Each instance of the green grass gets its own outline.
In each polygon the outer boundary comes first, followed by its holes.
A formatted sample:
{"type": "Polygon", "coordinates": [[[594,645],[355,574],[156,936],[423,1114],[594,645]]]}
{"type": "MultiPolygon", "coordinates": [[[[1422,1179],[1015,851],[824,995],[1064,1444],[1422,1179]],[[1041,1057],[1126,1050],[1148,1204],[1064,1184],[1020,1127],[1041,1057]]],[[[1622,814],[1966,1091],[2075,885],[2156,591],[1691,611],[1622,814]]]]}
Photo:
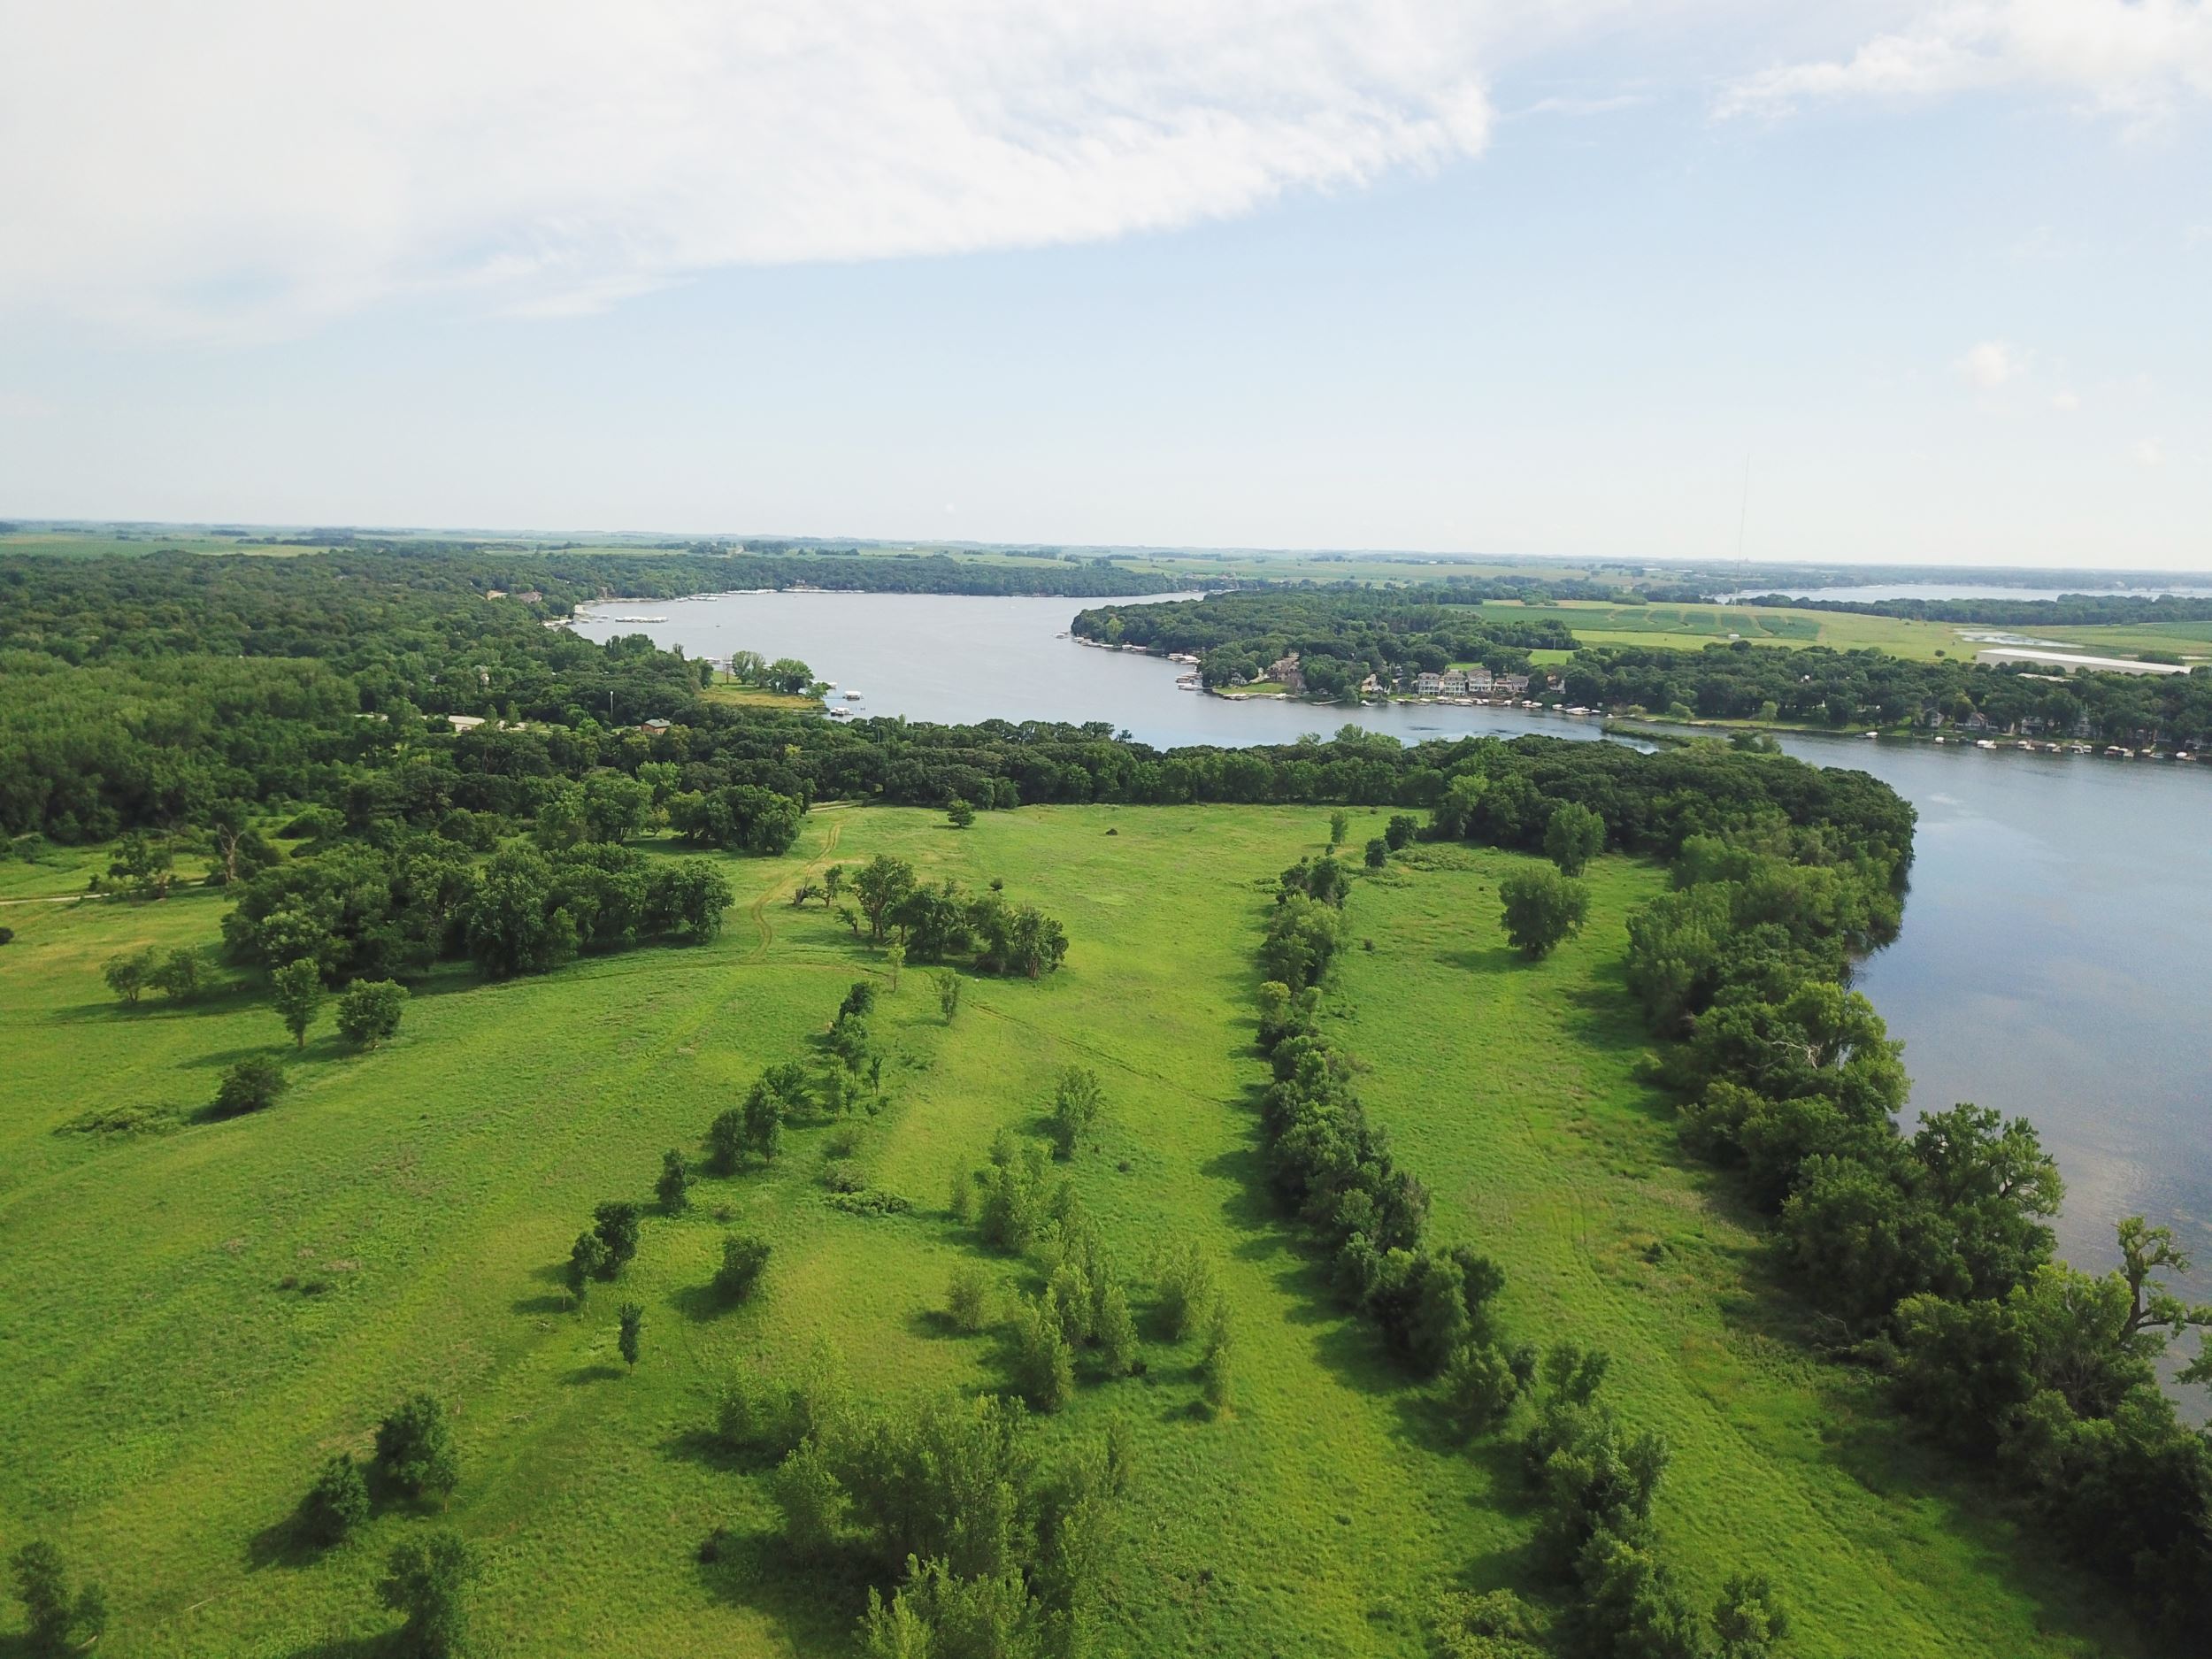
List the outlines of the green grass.
{"type": "Polygon", "coordinates": [[[1505,603],[1486,603],[1484,611],[1498,620],[1546,619],[1564,622],[1583,643],[1693,649],[1740,637],[1762,644],[1791,646],[1824,645],[1838,650],[1876,649],[1916,660],[1933,660],[1938,654],[1962,655],[1955,630],[1947,625],[1855,614],[1771,607],[1659,604],[1619,607],[1586,601],[1538,606],[1505,603]]]}
{"type": "Polygon", "coordinates": [[[2049,627],[2021,630],[2039,637],[2068,642],[2098,653],[2131,657],[2147,650],[2173,653],[2192,664],[2212,660],[2212,622],[2049,627]]]}
{"type": "MultiPolygon", "coordinates": [[[[842,1654],[863,1586],[793,1575],[779,1559],[763,1475],[703,1439],[718,1381],[745,1363],[794,1372],[832,1340],[866,1398],[1000,1384],[993,1341],[950,1335],[936,1317],[951,1270],[980,1247],[941,1212],[949,1173],[1006,1125],[1034,1132],[1060,1066],[1097,1069],[1110,1115],[1072,1175],[1122,1271],[1137,1278],[1154,1243],[1193,1237],[1217,1257],[1235,1311],[1239,1402],[1225,1421],[1194,1414],[1196,1348],[1147,1344],[1145,1378],[1089,1386],[1044,1434],[1094,1434],[1110,1414],[1134,1430],[1141,1459],[1104,1650],[1133,1654],[1420,1654],[1438,1590],[1514,1581],[1526,1520],[1500,1455],[1452,1448],[1262,1193],[1253,1111],[1252,956],[1274,872],[1318,844],[1325,811],[1095,808],[985,814],[964,833],[928,811],[818,810],[789,857],[727,862],[741,900],[715,945],[600,957],[544,978],[488,987],[453,969],[417,995],[394,1045],[354,1056],[321,1031],[295,1053],[266,1006],[238,994],[189,1010],[112,1007],[97,966],[121,948],[214,941],[223,899],[202,888],[157,904],[16,905],[0,958],[0,1049],[11,1061],[0,1119],[0,1342],[12,1383],[0,1404],[0,1534],[48,1533],[107,1582],[116,1617],[103,1650],[149,1655],[337,1653],[387,1627],[373,1592],[383,1550],[421,1520],[391,1513],[326,1558],[288,1556],[272,1533],[330,1451],[356,1448],[398,1396],[426,1386],[456,1413],[464,1479],[449,1514],[486,1559],[476,1617],[487,1649],[504,1655],[842,1654]],[[801,875],[884,849],[976,884],[995,874],[1065,920],[1073,945],[1067,970],[1040,983],[974,980],[951,1027],[917,970],[879,1007],[891,1098],[857,1154],[872,1186],[915,1200],[914,1216],[868,1220],[829,1209],[818,1184],[828,1128],[796,1129],[772,1172],[699,1183],[690,1215],[651,1218],[628,1282],[565,1312],[556,1269],[596,1201],[649,1194],[664,1147],[687,1147],[764,1064],[800,1053],[851,980],[882,965],[833,916],[785,902],[801,875]],[[283,1051],[295,1087],[272,1112],[229,1123],[191,1122],[225,1064],[254,1051],[283,1051]],[[705,1300],[726,1209],[776,1249],[757,1299],[726,1311],[705,1300]],[[633,1295],[648,1308],[643,1363],[626,1376],[614,1354],[614,1306],[633,1295]],[[68,1129],[87,1114],[139,1111],[157,1126],[132,1135],[68,1129]],[[695,1551],[718,1525],[732,1547],[710,1567],[695,1551]]],[[[1618,984],[1621,915],[1658,873],[1606,860],[1591,932],[1538,968],[1503,957],[1491,897],[1502,857],[1471,855],[1464,869],[1394,872],[1356,887],[1352,959],[1335,1007],[1372,1108],[1437,1197],[1436,1237],[1477,1240],[1508,1263],[1517,1325],[1604,1342],[1618,1356],[1623,1409],[1668,1432],[1677,1453],[1663,1518],[1673,1556],[1701,1589],[1737,1564],[1771,1571],[1797,1609],[1802,1655],[2107,1653],[2058,1571],[2013,1564],[2013,1540],[1898,1440],[1857,1384],[1805,1361],[1772,1323],[1748,1233],[1703,1182],[1678,1170],[1659,1103],[1633,1077],[1640,1040],[1618,984]]],[[[1031,1270],[986,1256],[1010,1283],[1031,1270]]]]}

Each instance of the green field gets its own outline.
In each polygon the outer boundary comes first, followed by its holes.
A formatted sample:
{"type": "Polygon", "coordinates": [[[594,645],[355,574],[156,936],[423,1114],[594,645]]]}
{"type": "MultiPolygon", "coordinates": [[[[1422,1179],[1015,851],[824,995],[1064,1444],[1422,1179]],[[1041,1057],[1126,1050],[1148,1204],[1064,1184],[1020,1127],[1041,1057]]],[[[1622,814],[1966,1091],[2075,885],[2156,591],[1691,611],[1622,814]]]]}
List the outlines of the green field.
{"type": "MultiPolygon", "coordinates": [[[[160,902],[0,907],[0,1047],[11,1062],[0,1133],[0,1331],[12,1385],[0,1408],[0,1528],[50,1535],[106,1583],[116,1614],[102,1653],[352,1655],[388,1624],[373,1593],[386,1548],[422,1521],[390,1512],[325,1558],[292,1555],[276,1530],[317,1467],[413,1388],[434,1391],[457,1418],[463,1480],[448,1514],[488,1564],[474,1602],[484,1649],[506,1655],[845,1653],[862,1585],[792,1572],[780,1557],[763,1474],[706,1437],[717,1383],[741,1364],[795,1375],[832,1343],[864,1398],[1001,1385],[993,1341],[953,1336],[935,1316],[953,1267],[978,1258],[1025,1282],[943,1213],[949,1172],[1007,1125],[1033,1132],[1056,1070],[1086,1064],[1105,1081],[1110,1120],[1073,1174],[1120,1270],[1138,1279],[1155,1243],[1192,1237],[1217,1256],[1237,1322],[1238,1404],[1222,1421],[1194,1413],[1195,1351],[1147,1343],[1145,1377],[1086,1386],[1048,1437],[1128,1423],[1141,1456],[1102,1649],[1128,1654],[1423,1654],[1438,1591],[1521,1582],[1527,1520],[1505,1449],[1452,1446],[1430,1405],[1325,1294],[1323,1273],[1261,1189],[1250,964],[1274,874],[1325,838],[1323,810],[1048,807],[982,816],[966,833],[921,810],[819,809],[788,857],[726,863],[740,901],[713,946],[636,951],[499,986],[450,969],[417,995],[393,1046],[355,1056],[322,1030],[296,1056],[266,1006],[242,995],[183,1010],[114,1007],[97,967],[127,945],[214,941],[223,901],[201,888],[160,902]],[[772,1172],[700,1183],[689,1215],[651,1218],[626,1285],[567,1312],[556,1271],[596,1201],[648,1195],[664,1147],[687,1148],[765,1064],[799,1054],[850,981],[883,965],[832,916],[786,902],[803,872],[882,851],[1039,902],[1068,926],[1069,966],[1041,982],[974,980],[949,1027],[918,971],[879,1005],[889,1098],[857,1154],[872,1187],[914,1199],[914,1216],[865,1219],[829,1208],[818,1182],[829,1127],[797,1128],[772,1172]],[[286,1052],[295,1087],[273,1111],[227,1123],[189,1122],[223,1065],[257,1050],[286,1052]],[[729,1311],[706,1299],[721,1210],[776,1245],[761,1294],[729,1311]],[[614,1303],[628,1294],[647,1306],[644,1361],[627,1376],[614,1356],[614,1303]],[[73,1128],[91,1115],[170,1110],[186,1119],[137,1134],[73,1128]],[[733,1545],[708,1566],[696,1547],[722,1525],[733,1545]]],[[[2021,1546],[1986,1495],[1924,1463],[1851,1374],[1807,1361],[1726,1194],[1679,1167],[1662,1101],[1636,1079],[1644,1042],[1620,981],[1624,913],[1664,881],[1655,866],[1601,860],[1590,931],[1544,964],[1523,965],[1499,939],[1494,891],[1511,854],[1425,850],[1354,888],[1348,965],[1331,1006],[1372,1112],[1435,1195],[1434,1239],[1478,1242],[1508,1267],[1507,1316],[1519,1335],[1594,1340],[1615,1353],[1619,1405],[1674,1447],[1660,1521],[1670,1554],[1702,1594],[1737,1567],[1771,1573],[1796,1616],[1800,1655],[2124,1654],[2070,1575],[2021,1546]]]]}
{"type": "Polygon", "coordinates": [[[1877,649],[1901,657],[1931,661],[1939,655],[1972,657],[1970,649],[1962,649],[1952,626],[1855,614],[1768,607],[1675,605],[1611,606],[1592,602],[1569,602],[1537,607],[1501,601],[1481,608],[1499,620],[1540,618],[1565,623],[1583,643],[1690,649],[1742,637],[1759,644],[1793,646],[1823,645],[1839,650],[1877,649]]]}

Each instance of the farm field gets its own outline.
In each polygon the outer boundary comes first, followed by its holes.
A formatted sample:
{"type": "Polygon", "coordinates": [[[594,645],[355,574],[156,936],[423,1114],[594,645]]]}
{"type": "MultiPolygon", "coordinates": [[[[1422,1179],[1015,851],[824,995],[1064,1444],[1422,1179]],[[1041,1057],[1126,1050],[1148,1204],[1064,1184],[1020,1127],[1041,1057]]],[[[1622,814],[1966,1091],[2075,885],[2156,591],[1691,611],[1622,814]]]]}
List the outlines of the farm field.
{"type": "MultiPolygon", "coordinates": [[[[1147,1341],[1145,1377],[1086,1386],[1043,1436],[1094,1436],[1114,1417],[1133,1432],[1139,1463],[1102,1649],[1132,1654],[1425,1654],[1437,1593],[1519,1582],[1526,1525],[1507,1450],[1453,1447],[1263,1194],[1257,1152],[1252,957],[1275,873],[1325,840],[1325,810],[1026,808],[955,832],[933,811],[818,809],[788,856],[723,863],[739,901],[713,945],[635,951],[498,986],[449,969],[415,997],[395,1043],[357,1056],[322,1028],[296,1053],[265,1002],[238,995],[187,1009],[115,1007],[97,970],[125,948],[214,941],[223,899],[195,888],[158,904],[12,905],[0,972],[0,1043],[12,1064],[0,1127],[0,1330],[13,1385],[0,1406],[0,1529],[50,1535],[104,1580],[115,1613],[103,1653],[354,1655],[389,1625],[373,1595],[385,1550],[420,1520],[391,1511],[324,1558],[291,1553],[277,1530],[319,1465],[418,1388],[455,1414],[463,1477],[447,1513],[487,1564],[472,1601],[482,1647],[502,1655],[845,1654],[864,1586],[787,1569],[762,1470],[723,1453],[708,1434],[717,1386],[741,1365],[793,1378],[833,1350],[864,1400],[1002,1384],[993,1340],[954,1335],[938,1314],[952,1270],[981,1260],[1010,1284],[1031,1279],[943,1213],[949,1175],[1005,1127],[1034,1133],[1055,1073],[1073,1063],[1099,1072],[1109,1117],[1071,1171],[1119,1271],[1139,1283],[1154,1245],[1192,1238],[1215,1257],[1236,1319],[1238,1402],[1221,1421],[1195,1414],[1194,1350],[1147,1341]],[[851,982],[886,965],[822,909],[787,903],[798,880],[881,850],[1040,904],[1068,926],[1069,966],[1041,982],[973,979],[951,1025],[918,968],[879,1003],[887,1099],[855,1154],[871,1188],[913,1200],[912,1215],[866,1217],[830,1208],[819,1180],[833,1127],[797,1127],[772,1171],[699,1182],[686,1216],[650,1216],[631,1271],[571,1313],[557,1271],[595,1202],[649,1196],[664,1147],[686,1149],[766,1064],[801,1055],[851,982]],[[273,1110],[226,1123],[189,1122],[225,1064],[263,1050],[284,1056],[294,1087],[273,1110]],[[726,1212],[775,1245],[761,1292],[726,1310],[706,1295],[726,1212]],[[616,1359],[614,1305],[645,1305],[644,1357],[631,1374],[616,1359]],[[97,1116],[170,1110],[185,1120],[131,1134],[81,1127],[97,1116]]],[[[1623,917],[1664,877],[1627,859],[1600,860],[1589,931],[1536,967],[1508,956],[1495,926],[1495,883],[1512,855],[1424,848],[1354,887],[1348,966],[1331,1004],[1373,1113],[1435,1194],[1434,1238],[1476,1242],[1507,1267],[1506,1316],[1524,1336],[1573,1335],[1612,1348],[1621,1409],[1674,1447],[1660,1523],[1703,1594],[1738,1567],[1770,1573],[1795,1614],[1800,1655],[2122,1654],[2058,1571],[1915,1455],[1856,1382],[1798,1356],[1724,1193],[1678,1168],[1662,1102],[1635,1079],[1643,1041],[1619,979],[1623,917]]]]}
{"type": "Polygon", "coordinates": [[[1916,622],[1883,617],[1768,607],[1675,605],[1610,606],[1593,602],[1572,601],[1539,607],[1497,601],[1481,608],[1502,620],[1540,618],[1564,622],[1584,643],[1694,649],[1740,636],[1759,644],[1792,646],[1823,645],[1837,650],[1875,649],[1915,660],[1932,660],[1939,654],[1962,655],[1956,632],[1950,625],[1916,622]]]}
{"type": "Polygon", "coordinates": [[[2131,657],[2145,651],[2169,652],[2193,664],[2212,661],[2212,622],[2049,627],[2032,630],[2038,637],[2046,637],[2108,655],[2131,657]]]}

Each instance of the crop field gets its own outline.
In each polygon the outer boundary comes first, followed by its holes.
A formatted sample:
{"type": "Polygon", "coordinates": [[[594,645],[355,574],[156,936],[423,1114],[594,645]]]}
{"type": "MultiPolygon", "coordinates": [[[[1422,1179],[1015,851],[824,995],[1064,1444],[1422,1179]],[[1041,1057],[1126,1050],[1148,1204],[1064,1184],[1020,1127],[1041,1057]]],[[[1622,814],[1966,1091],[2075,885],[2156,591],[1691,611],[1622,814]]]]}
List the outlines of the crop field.
{"type": "MultiPolygon", "coordinates": [[[[764,1473],[710,1435],[716,1389],[741,1367],[784,1377],[838,1364],[863,1400],[1003,1386],[996,1341],[956,1334],[941,1312],[952,1271],[979,1262],[1009,1286],[1034,1279],[945,1213],[951,1171],[979,1161],[1002,1126],[1035,1134],[1056,1073],[1079,1063],[1101,1076],[1108,1116],[1068,1169],[1118,1270],[1141,1290],[1155,1246],[1192,1239],[1214,1257],[1236,1322],[1237,1400],[1222,1419],[1196,1412],[1195,1351],[1146,1338],[1143,1376],[1083,1386],[1047,1439],[1128,1425],[1139,1457],[1102,1648],[1131,1655],[1425,1654],[1438,1592],[1521,1583],[1527,1524],[1509,1448],[1454,1444],[1432,1405],[1326,1294],[1324,1271],[1263,1192],[1253,1101],[1265,1071],[1252,1042],[1253,955],[1275,873],[1325,841],[1325,810],[1047,807],[983,815],[964,833],[925,810],[818,809],[789,856],[724,862],[739,901],[714,944],[589,959],[548,976],[488,986],[453,967],[418,992],[395,1042],[357,1055],[321,1027],[296,1050],[264,1001],[240,990],[187,1008],[116,1006],[98,969],[116,951],[216,941],[223,899],[196,887],[158,903],[8,904],[0,966],[0,1268],[10,1387],[0,1405],[0,1530],[49,1535],[104,1578],[115,1611],[104,1654],[363,1655],[389,1624],[373,1593],[386,1549],[423,1520],[390,1509],[326,1555],[298,1554],[281,1525],[317,1468],[415,1389],[434,1393],[456,1418],[462,1479],[445,1512],[486,1563],[472,1601],[484,1651],[511,1655],[846,1654],[865,1586],[782,1560],[764,1473]],[[802,1056],[858,978],[876,979],[887,1063],[879,1111],[793,1129],[769,1171],[698,1181],[685,1215],[650,1214],[632,1269],[571,1311],[557,1270],[597,1202],[649,1198],[664,1148],[686,1149],[766,1064],[802,1056]],[[791,908],[795,883],[882,851],[1041,905],[1067,925],[1069,964],[1041,982],[972,979],[951,1023],[918,967],[890,990],[885,961],[820,907],[791,908]],[[200,1118],[220,1068],[257,1051],[282,1056],[293,1087],[273,1110],[226,1122],[200,1118]],[[727,1309],[705,1290],[728,1226],[773,1242],[761,1291],[727,1309]],[[911,1213],[867,1217],[831,1206],[821,1177],[843,1135],[870,1190],[910,1200],[911,1213]],[[646,1307],[641,1362],[618,1362],[614,1307],[627,1297],[646,1307]]],[[[1497,931],[1495,887],[1512,855],[1418,848],[1353,889],[1349,963],[1330,1003],[1372,1112],[1435,1195],[1434,1238],[1477,1243],[1507,1267],[1506,1316],[1522,1337],[1572,1337],[1612,1349],[1621,1410],[1674,1449],[1659,1523],[1703,1594],[1739,1567],[1770,1573],[1794,1614],[1797,1655],[2089,1655],[2116,1648],[2065,1571],[2024,1548],[1985,1495],[1924,1461],[1849,1373],[1808,1361],[1725,1190],[1681,1168],[1620,976],[1623,918],[1664,876],[1625,858],[1597,863],[1591,927],[1540,965],[1509,956],[1497,931]]],[[[80,868],[52,867],[10,895],[82,886],[80,868]]]]}
{"type": "Polygon", "coordinates": [[[2170,653],[2193,664],[2212,660],[2212,622],[2039,627],[2032,631],[2039,637],[2047,637],[2105,654],[2131,657],[2147,650],[2170,653]]]}
{"type": "Polygon", "coordinates": [[[1839,650],[1878,649],[1902,657],[1930,661],[1942,654],[1962,655],[1955,630],[1948,625],[1855,614],[1765,607],[1676,605],[1610,606],[1591,602],[1569,602],[1540,607],[1495,602],[1482,608],[1502,620],[1540,618],[1564,622],[1584,643],[1669,647],[1691,649],[1741,636],[1759,644],[1793,646],[1822,645],[1839,650]]]}

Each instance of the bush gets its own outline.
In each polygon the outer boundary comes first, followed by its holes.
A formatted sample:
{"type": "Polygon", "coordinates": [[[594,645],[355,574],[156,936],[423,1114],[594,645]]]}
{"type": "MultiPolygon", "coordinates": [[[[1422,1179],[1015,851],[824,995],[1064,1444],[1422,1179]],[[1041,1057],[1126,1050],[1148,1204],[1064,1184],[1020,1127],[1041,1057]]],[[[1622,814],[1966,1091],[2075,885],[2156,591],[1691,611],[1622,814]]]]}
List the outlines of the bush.
{"type": "Polygon", "coordinates": [[[1531,960],[1539,959],[1580,930],[1587,916],[1590,892],[1585,885],[1564,878],[1554,870],[1540,867],[1510,873],[1500,882],[1503,926],[1509,941],[1531,960]]]}
{"type": "Polygon", "coordinates": [[[1072,1353],[1060,1320],[1044,1300],[1019,1299],[1013,1320],[1014,1374],[1017,1389],[1034,1409],[1056,1412],[1071,1396],[1074,1383],[1072,1353]]]}
{"type": "Polygon", "coordinates": [[[1233,1388],[1233,1346],[1227,1297],[1217,1294],[1209,1319],[1206,1343],[1199,1369],[1202,1399],[1209,1411],[1217,1417],[1227,1412],[1232,1402],[1233,1388]]]}
{"type": "Polygon", "coordinates": [[[198,1000],[208,986],[208,965],[205,956],[199,950],[188,948],[173,950],[161,959],[148,976],[148,983],[174,1002],[187,1003],[198,1000]]]}
{"type": "Polygon", "coordinates": [[[1064,1071],[1056,1085],[1050,1118],[1055,1152],[1063,1160],[1073,1157],[1080,1137],[1094,1130],[1102,1112],[1102,1093],[1096,1074],[1085,1068],[1070,1066],[1064,1071]]]}
{"type": "Polygon", "coordinates": [[[688,1206],[688,1190],[691,1179],[687,1165],[680,1152],[673,1148],[664,1151],[662,1171],[657,1182],[656,1195],[663,1210],[669,1214],[681,1213],[688,1206]]]}
{"type": "Polygon", "coordinates": [[[298,1516],[298,1530],[308,1541],[325,1547],[335,1545],[370,1517],[371,1505],[366,1483],[353,1456],[341,1452],[331,1458],[303,1499],[298,1516]]]}
{"type": "Polygon", "coordinates": [[[580,1308],[585,1299],[590,1279],[608,1276],[609,1254],[605,1242],[596,1232],[588,1229],[575,1240],[565,1274],[565,1281],[575,1302],[580,1308]]]}
{"type": "Polygon", "coordinates": [[[265,1056],[252,1056],[228,1067],[219,1081],[214,1102],[214,1110],[219,1116],[230,1117],[266,1109],[275,1103],[288,1086],[282,1069],[275,1060],[265,1056]]]}
{"type": "Polygon", "coordinates": [[[127,1006],[137,1005],[156,969],[157,958],[150,948],[134,952],[119,955],[109,959],[103,968],[103,977],[111,992],[127,1006]]]}
{"type": "Polygon", "coordinates": [[[373,1466],[380,1479],[395,1491],[409,1496],[449,1494],[457,1484],[457,1463],[449,1425],[438,1401],[428,1394],[418,1394],[405,1402],[380,1424],[376,1432],[373,1466]]]}
{"type": "Polygon", "coordinates": [[[964,1264],[954,1271],[948,1289],[948,1313],[956,1328],[971,1335],[982,1330],[988,1322],[990,1283],[981,1269],[972,1264],[964,1264]]]}
{"type": "Polygon", "coordinates": [[[371,1049],[396,1034],[410,995],[404,987],[389,980],[363,980],[356,983],[341,995],[336,1010],[336,1025],[342,1038],[359,1047],[371,1049]]]}
{"type": "Polygon", "coordinates": [[[1185,1339],[1216,1298],[1215,1278],[1210,1261],[1193,1244],[1187,1242],[1167,1252],[1155,1268],[1156,1314],[1162,1332],[1168,1340],[1179,1342],[1185,1339]]]}
{"type": "Polygon", "coordinates": [[[733,1233],[724,1237],[722,1260],[713,1280],[715,1291],[726,1301],[744,1301],[752,1292],[772,1254],[772,1247],[766,1240],[753,1235],[733,1233]]]}
{"type": "Polygon", "coordinates": [[[1386,866],[1389,850],[1387,841],[1382,838],[1372,838],[1366,842],[1363,855],[1365,866],[1371,870],[1386,866]]]}

